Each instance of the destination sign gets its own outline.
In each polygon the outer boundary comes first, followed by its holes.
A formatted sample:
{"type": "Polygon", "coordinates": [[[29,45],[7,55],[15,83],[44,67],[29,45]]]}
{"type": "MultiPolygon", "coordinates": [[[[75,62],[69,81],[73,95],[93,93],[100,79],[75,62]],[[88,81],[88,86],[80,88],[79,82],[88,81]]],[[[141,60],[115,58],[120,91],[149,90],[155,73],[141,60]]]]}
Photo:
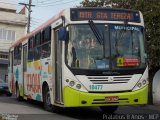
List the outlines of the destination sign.
{"type": "Polygon", "coordinates": [[[122,21],[135,22],[140,23],[140,16],[138,11],[134,11],[121,9],[110,9],[104,8],[100,9],[98,8],[92,9],[88,9],[72,8],[71,11],[71,19],[72,21],[85,20],[99,20],[116,21],[122,21]]]}

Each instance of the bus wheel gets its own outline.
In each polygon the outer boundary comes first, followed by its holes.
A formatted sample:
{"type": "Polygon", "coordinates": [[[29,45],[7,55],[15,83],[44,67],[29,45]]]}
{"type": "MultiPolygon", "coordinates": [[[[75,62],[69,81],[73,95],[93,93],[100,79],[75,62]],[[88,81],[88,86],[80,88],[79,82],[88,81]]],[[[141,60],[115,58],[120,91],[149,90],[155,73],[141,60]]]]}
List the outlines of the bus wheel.
{"type": "Polygon", "coordinates": [[[53,111],[53,107],[51,103],[51,99],[49,89],[50,88],[46,87],[44,88],[43,97],[44,106],[45,110],[46,110],[50,112],[53,111]]]}
{"type": "Polygon", "coordinates": [[[118,106],[101,106],[100,108],[102,111],[103,112],[107,114],[111,114],[115,112],[117,110],[118,106]]]}
{"type": "Polygon", "coordinates": [[[22,98],[24,97],[20,96],[20,93],[18,85],[16,85],[16,98],[18,101],[22,101],[24,99],[22,98]]]}
{"type": "Polygon", "coordinates": [[[44,109],[50,112],[61,112],[62,110],[60,107],[52,105],[51,102],[51,98],[50,94],[49,89],[50,88],[46,87],[44,89],[43,95],[43,99],[44,109]]]}

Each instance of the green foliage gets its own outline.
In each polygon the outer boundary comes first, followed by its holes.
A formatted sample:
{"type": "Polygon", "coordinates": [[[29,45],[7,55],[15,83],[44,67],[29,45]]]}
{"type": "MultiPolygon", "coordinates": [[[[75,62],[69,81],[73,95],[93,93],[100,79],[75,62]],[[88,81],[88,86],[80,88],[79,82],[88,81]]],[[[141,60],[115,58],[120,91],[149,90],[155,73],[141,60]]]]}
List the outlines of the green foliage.
{"type": "Polygon", "coordinates": [[[153,69],[159,67],[160,69],[160,0],[85,0],[80,3],[80,7],[104,7],[111,6],[114,8],[120,8],[131,9],[140,10],[142,13],[144,17],[145,29],[146,46],[148,54],[150,69],[153,69]]]}

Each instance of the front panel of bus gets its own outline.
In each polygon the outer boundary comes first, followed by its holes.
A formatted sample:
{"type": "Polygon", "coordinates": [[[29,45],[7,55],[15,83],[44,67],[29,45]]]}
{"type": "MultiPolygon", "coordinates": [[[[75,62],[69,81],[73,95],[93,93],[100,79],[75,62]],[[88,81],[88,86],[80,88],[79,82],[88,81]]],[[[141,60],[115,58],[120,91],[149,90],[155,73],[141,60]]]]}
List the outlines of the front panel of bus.
{"type": "MultiPolygon", "coordinates": [[[[125,11],[115,11],[119,13],[120,18],[119,22],[117,16],[112,18],[109,17],[107,18],[108,13],[104,14],[105,12],[97,14],[94,9],[94,13],[89,9],[85,15],[85,10],[80,12],[78,11],[71,10],[71,20],[67,27],[69,34],[69,38],[65,42],[64,62],[63,66],[64,82],[63,94],[64,98],[64,105],[68,107],[73,106],[98,106],[117,105],[140,104],[147,104],[148,78],[148,71],[146,61],[146,55],[144,47],[144,31],[143,20],[139,12],[133,12],[132,17],[136,16],[136,18],[132,20],[128,16],[127,21],[121,19],[126,17],[124,16],[125,11]],[[93,16],[99,14],[98,18],[93,16]],[[102,19],[108,19],[111,21],[104,20],[102,19]],[[90,19],[86,18],[87,15],[90,19]],[[78,13],[76,18],[76,12],[78,13]],[[74,16],[73,18],[72,12],[74,16]],[[113,19],[117,19],[114,21],[113,19]]],[[[111,9],[109,13],[112,13],[111,9]]]]}

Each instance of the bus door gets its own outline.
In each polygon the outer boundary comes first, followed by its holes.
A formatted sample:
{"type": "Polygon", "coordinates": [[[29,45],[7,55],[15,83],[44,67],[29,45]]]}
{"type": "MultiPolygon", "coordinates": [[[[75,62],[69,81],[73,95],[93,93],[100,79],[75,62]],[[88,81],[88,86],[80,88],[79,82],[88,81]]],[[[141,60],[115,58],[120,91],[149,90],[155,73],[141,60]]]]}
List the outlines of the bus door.
{"type": "Polygon", "coordinates": [[[22,75],[23,79],[22,84],[23,84],[23,95],[27,94],[25,93],[24,92],[26,90],[25,86],[26,86],[24,82],[25,78],[26,73],[25,75],[26,71],[27,73],[27,44],[26,44],[24,45],[23,46],[23,63],[22,61],[23,65],[23,72],[22,70],[23,75],[22,73],[23,77],[22,75]]]}
{"type": "Polygon", "coordinates": [[[55,41],[54,45],[55,49],[54,48],[55,52],[54,50],[55,64],[55,68],[54,66],[55,72],[55,102],[58,103],[62,103],[63,98],[62,97],[62,41],[59,41],[58,38],[58,30],[56,30],[55,33],[55,41]]]}

